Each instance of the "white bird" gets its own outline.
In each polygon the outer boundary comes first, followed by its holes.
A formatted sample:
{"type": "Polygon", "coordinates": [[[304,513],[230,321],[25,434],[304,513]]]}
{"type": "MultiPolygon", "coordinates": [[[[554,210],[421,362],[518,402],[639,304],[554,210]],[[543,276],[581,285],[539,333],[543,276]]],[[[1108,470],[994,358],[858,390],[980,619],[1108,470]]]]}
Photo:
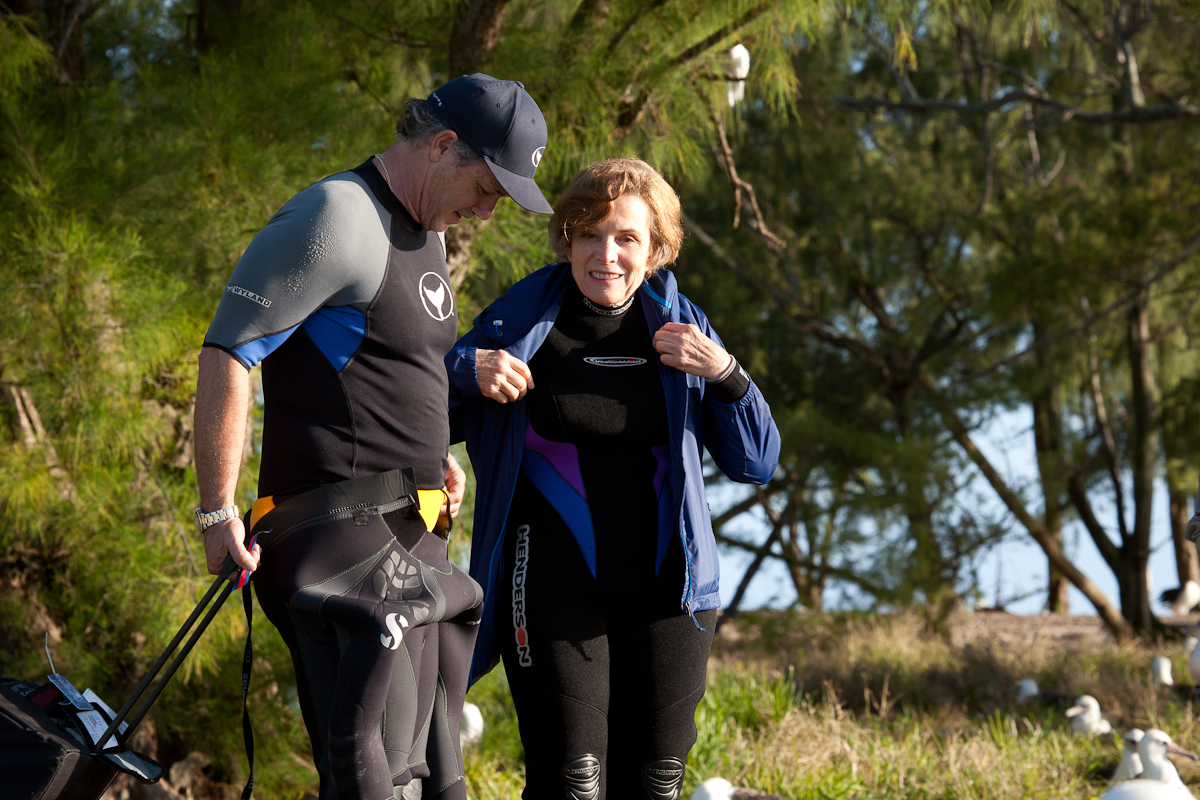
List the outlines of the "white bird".
{"type": "Polygon", "coordinates": [[[1200,647],[1193,646],[1189,655],[1189,671],[1195,684],[1200,684],[1200,647]]]}
{"type": "Polygon", "coordinates": [[[1144,736],[1144,731],[1135,728],[1127,731],[1123,738],[1123,752],[1122,759],[1114,773],[1111,783],[1118,783],[1139,777],[1144,770],[1138,749],[1139,745],[1144,736]]]}
{"type": "Polygon", "coordinates": [[[1200,602],[1200,584],[1190,580],[1185,582],[1183,586],[1167,590],[1161,593],[1160,601],[1169,606],[1175,616],[1181,616],[1189,614],[1200,602]]]}
{"type": "Polygon", "coordinates": [[[731,66],[728,76],[731,80],[727,80],[727,97],[730,108],[734,106],[744,99],[745,89],[745,79],[748,75],[750,66],[750,55],[748,49],[743,45],[739,43],[732,48],[729,54],[731,66]]]}
{"type": "Polygon", "coordinates": [[[468,702],[464,704],[460,722],[460,748],[464,750],[468,747],[477,743],[481,740],[484,728],[484,723],[481,711],[475,704],[468,702]]]}
{"type": "Polygon", "coordinates": [[[1157,656],[1151,661],[1152,681],[1154,686],[1173,686],[1172,665],[1171,660],[1163,656],[1157,656]]]}
{"type": "Polygon", "coordinates": [[[720,777],[706,779],[691,795],[691,800],[730,800],[734,788],[730,782],[720,777]]]}
{"type": "Polygon", "coordinates": [[[779,795],[770,794],[751,789],[735,787],[727,780],[719,777],[706,779],[691,795],[691,800],[787,800],[779,795]]]}
{"type": "Polygon", "coordinates": [[[1023,705],[1031,700],[1036,699],[1040,694],[1040,689],[1037,683],[1033,679],[1027,678],[1023,678],[1015,685],[1014,690],[1017,696],[1016,701],[1018,705],[1023,705]]]}
{"type": "Polygon", "coordinates": [[[1112,729],[1111,724],[1103,718],[1098,701],[1090,695],[1083,695],[1076,700],[1076,704],[1064,713],[1071,719],[1070,726],[1072,734],[1092,736],[1111,733],[1112,729]]]}
{"type": "Polygon", "coordinates": [[[1101,795],[1101,800],[1192,800],[1193,796],[1181,780],[1175,767],[1167,758],[1168,753],[1196,760],[1195,755],[1176,746],[1168,735],[1161,730],[1153,729],[1146,731],[1138,746],[1139,753],[1144,769],[1140,778],[1129,780],[1113,785],[1101,795]]]}

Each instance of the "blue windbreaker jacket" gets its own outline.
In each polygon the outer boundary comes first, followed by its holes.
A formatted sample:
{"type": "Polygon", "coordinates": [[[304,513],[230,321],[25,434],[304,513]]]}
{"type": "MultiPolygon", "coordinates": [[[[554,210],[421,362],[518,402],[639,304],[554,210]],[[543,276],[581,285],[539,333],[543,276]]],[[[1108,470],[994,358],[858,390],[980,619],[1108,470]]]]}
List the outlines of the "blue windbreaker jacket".
{"type": "MultiPolygon", "coordinates": [[[[475,349],[502,349],[526,363],[532,359],[553,326],[571,277],[570,264],[554,263],[520,281],[475,319],[473,329],[461,338],[447,356],[452,441],[465,441],[477,481],[470,572],[485,590],[485,603],[471,669],[472,684],[494,667],[500,657],[496,639],[497,588],[506,520],[521,466],[528,415],[525,401],[501,405],[482,396],[478,388],[475,366],[475,349]]],[[[705,380],[659,364],[667,406],[671,460],[669,487],[687,566],[680,606],[688,614],[720,607],[718,557],[703,482],[701,446],[706,447],[721,471],[735,482],[762,484],[770,479],[778,464],[780,437],[765,400],[754,383],[740,400],[728,405],[705,397],[705,380]]],[[[694,324],[715,341],[721,343],[702,311],[678,293],[676,280],[670,272],[662,269],[640,286],[637,297],[652,334],[668,321],[694,324]]]]}

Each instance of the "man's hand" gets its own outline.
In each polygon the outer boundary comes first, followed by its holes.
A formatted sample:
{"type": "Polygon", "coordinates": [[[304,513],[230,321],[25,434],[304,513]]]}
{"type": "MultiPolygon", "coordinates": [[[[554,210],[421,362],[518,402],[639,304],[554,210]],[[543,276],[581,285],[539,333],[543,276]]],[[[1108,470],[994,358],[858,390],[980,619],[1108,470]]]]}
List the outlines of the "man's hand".
{"type": "Polygon", "coordinates": [[[702,333],[696,325],[668,322],[661,327],[653,336],[653,345],[658,353],[663,364],[709,380],[717,378],[730,364],[731,355],[711,339],[702,333]]]}
{"type": "MultiPolygon", "coordinates": [[[[448,496],[449,514],[453,517],[457,517],[464,496],[466,481],[466,474],[452,454],[448,454],[448,468],[445,480],[445,490],[448,496]]],[[[446,504],[442,505],[441,513],[447,513],[446,504]]]]}
{"type": "Polygon", "coordinates": [[[513,357],[503,350],[494,350],[476,349],[476,369],[478,386],[483,396],[502,404],[519,400],[524,397],[527,391],[535,387],[528,365],[524,362],[513,357]]]}
{"type": "Polygon", "coordinates": [[[257,569],[261,554],[261,546],[256,543],[252,552],[247,550],[244,544],[245,530],[243,519],[233,518],[212,525],[204,531],[204,544],[207,568],[210,574],[219,574],[226,556],[232,554],[235,563],[241,568],[252,572],[257,569]]]}

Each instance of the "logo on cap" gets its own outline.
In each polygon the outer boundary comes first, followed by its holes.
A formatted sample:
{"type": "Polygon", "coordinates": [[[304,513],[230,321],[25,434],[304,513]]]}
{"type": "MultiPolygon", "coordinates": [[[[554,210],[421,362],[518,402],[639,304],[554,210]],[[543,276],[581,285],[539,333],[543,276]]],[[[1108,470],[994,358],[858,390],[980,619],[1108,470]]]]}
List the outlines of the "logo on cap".
{"type": "Polygon", "coordinates": [[[531,158],[533,165],[536,169],[539,165],[543,155],[545,147],[540,147],[533,151],[531,158]]]}

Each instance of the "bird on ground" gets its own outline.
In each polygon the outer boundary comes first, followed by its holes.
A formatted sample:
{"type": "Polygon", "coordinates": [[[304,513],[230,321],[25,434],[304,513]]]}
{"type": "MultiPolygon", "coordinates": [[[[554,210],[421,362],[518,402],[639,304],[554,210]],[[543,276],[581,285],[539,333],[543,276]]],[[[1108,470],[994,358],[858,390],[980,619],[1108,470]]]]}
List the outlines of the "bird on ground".
{"type": "Polygon", "coordinates": [[[1111,723],[1103,717],[1098,701],[1090,695],[1083,695],[1077,699],[1075,705],[1065,711],[1066,715],[1071,719],[1070,726],[1073,735],[1081,735],[1092,736],[1112,733],[1111,723]]]}
{"type": "Polygon", "coordinates": [[[1172,675],[1172,665],[1171,660],[1163,656],[1157,656],[1151,662],[1152,680],[1153,686],[1174,686],[1174,681],[1172,675]]]}
{"type": "Polygon", "coordinates": [[[1200,584],[1190,580],[1185,582],[1183,586],[1163,591],[1160,596],[1160,601],[1171,608],[1174,616],[1181,616],[1191,613],[1200,603],[1200,584]]]}
{"type": "Polygon", "coordinates": [[[1181,779],[1175,767],[1167,758],[1168,753],[1195,760],[1196,756],[1174,744],[1170,736],[1161,730],[1151,729],[1146,731],[1138,746],[1139,755],[1143,765],[1141,777],[1112,785],[1101,796],[1101,800],[1192,800],[1193,796],[1181,779]]]}
{"type": "Polygon", "coordinates": [[[1024,705],[1040,696],[1040,689],[1037,683],[1033,679],[1027,678],[1023,678],[1015,685],[1014,690],[1016,697],[1016,701],[1018,705],[1024,705]]]}
{"type": "Polygon", "coordinates": [[[1193,628],[1192,635],[1188,637],[1191,641],[1190,648],[1185,641],[1185,651],[1189,653],[1189,661],[1188,659],[1189,672],[1195,684],[1200,685],[1200,647],[1196,647],[1195,634],[1198,630],[1193,628]]]}
{"type": "Polygon", "coordinates": [[[718,777],[706,779],[691,795],[691,800],[788,800],[779,795],[761,792],[753,789],[734,787],[728,780],[718,777]]]}
{"type": "Polygon", "coordinates": [[[1143,771],[1142,761],[1138,750],[1140,742],[1144,737],[1144,732],[1140,729],[1133,728],[1126,732],[1123,738],[1123,753],[1122,758],[1113,775],[1111,783],[1118,783],[1139,777],[1143,771]]]}
{"type": "Polygon", "coordinates": [[[460,722],[460,748],[464,750],[468,747],[478,743],[482,738],[484,723],[481,711],[475,704],[468,702],[464,704],[460,722]]]}
{"type": "Polygon", "coordinates": [[[727,81],[727,99],[730,107],[733,107],[744,99],[745,89],[745,79],[748,75],[750,66],[750,55],[748,49],[743,45],[739,43],[732,48],[729,54],[731,66],[728,76],[730,80],[727,81]]]}

